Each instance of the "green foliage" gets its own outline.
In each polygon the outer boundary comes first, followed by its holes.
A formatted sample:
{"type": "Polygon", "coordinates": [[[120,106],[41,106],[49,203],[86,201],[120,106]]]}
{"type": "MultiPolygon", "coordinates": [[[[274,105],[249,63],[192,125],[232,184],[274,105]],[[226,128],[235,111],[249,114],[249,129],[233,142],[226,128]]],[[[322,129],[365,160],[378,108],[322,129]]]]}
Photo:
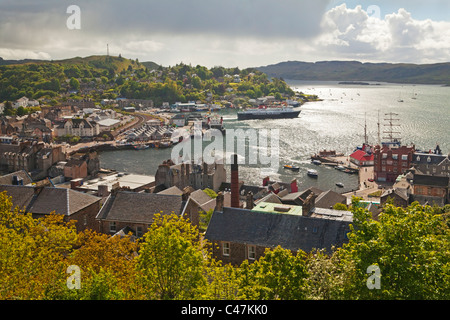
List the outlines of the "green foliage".
{"type": "Polygon", "coordinates": [[[195,298],[201,288],[206,284],[205,271],[205,261],[202,250],[202,245],[199,240],[198,230],[183,219],[174,214],[162,216],[158,214],[154,216],[154,222],[149,231],[145,236],[145,240],[141,247],[140,254],[138,260],[137,270],[141,272],[143,282],[147,292],[150,294],[149,298],[166,299],[184,299],[195,298]]]}
{"type": "Polygon", "coordinates": [[[226,265],[212,258],[210,245],[190,222],[176,215],[155,215],[154,220],[144,237],[136,241],[129,237],[114,237],[89,230],[77,233],[73,222],[65,222],[62,215],[52,214],[36,219],[12,206],[11,199],[4,192],[0,194],[0,293],[0,299],[65,299],[76,300],[155,299],[281,299],[286,300],[309,299],[315,300],[364,299],[403,300],[450,299],[450,231],[448,223],[448,207],[435,208],[414,203],[405,209],[387,205],[377,221],[373,220],[365,209],[358,206],[358,199],[354,199],[352,206],[354,217],[347,243],[331,252],[315,250],[307,254],[300,250],[296,253],[280,248],[266,249],[263,256],[255,261],[244,261],[240,266],[226,265]],[[67,267],[77,265],[81,271],[81,288],[73,290],[67,288],[67,267]],[[369,289],[367,285],[370,276],[367,272],[369,266],[378,266],[380,271],[380,289],[369,289]]]}
{"type": "Polygon", "coordinates": [[[295,256],[291,251],[278,247],[272,250],[266,249],[264,256],[250,265],[248,260],[244,261],[240,267],[241,284],[240,289],[241,297],[245,299],[268,300],[273,300],[277,299],[286,300],[301,300],[306,297],[307,289],[307,280],[308,275],[306,265],[305,253],[300,250],[295,256]]]}

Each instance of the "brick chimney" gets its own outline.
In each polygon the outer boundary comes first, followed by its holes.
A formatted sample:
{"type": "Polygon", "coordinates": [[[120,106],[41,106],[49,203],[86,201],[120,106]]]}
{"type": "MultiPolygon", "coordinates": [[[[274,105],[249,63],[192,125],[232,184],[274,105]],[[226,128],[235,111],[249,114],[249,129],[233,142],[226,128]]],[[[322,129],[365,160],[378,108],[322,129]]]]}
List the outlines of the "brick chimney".
{"type": "Polygon", "coordinates": [[[240,199],[239,190],[239,183],[238,162],[238,158],[237,154],[233,154],[233,161],[231,165],[231,207],[235,208],[239,208],[240,206],[240,202],[239,197],[240,199]]]}
{"type": "Polygon", "coordinates": [[[217,193],[216,202],[215,211],[222,212],[223,212],[224,200],[224,196],[222,192],[221,191],[217,193]]]}
{"type": "Polygon", "coordinates": [[[252,209],[254,207],[253,194],[251,191],[249,191],[246,196],[246,209],[252,209]]]}

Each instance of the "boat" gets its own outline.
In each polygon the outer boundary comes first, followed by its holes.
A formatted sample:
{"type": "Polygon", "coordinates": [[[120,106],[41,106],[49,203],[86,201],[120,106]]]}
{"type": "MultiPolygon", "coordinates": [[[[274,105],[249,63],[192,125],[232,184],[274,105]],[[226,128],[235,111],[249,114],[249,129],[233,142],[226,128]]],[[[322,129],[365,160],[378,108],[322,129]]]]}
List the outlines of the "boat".
{"type": "Polygon", "coordinates": [[[307,174],[307,175],[311,177],[316,178],[318,177],[318,172],[316,170],[312,169],[308,169],[307,174]]]}
{"type": "Polygon", "coordinates": [[[341,188],[345,187],[344,186],[344,184],[340,182],[339,182],[335,184],[337,185],[336,186],[340,187],[341,188]]]}
{"type": "Polygon", "coordinates": [[[312,163],[316,165],[320,165],[323,163],[319,160],[312,160],[312,163]]]}
{"type": "Polygon", "coordinates": [[[295,167],[290,165],[284,165],[284,168],[287,169],[297,172],[301,169],[299,167],[295,167]]]}
{"type": "Polygon", "coordinates": [[[260,106],[262,107],[251,109],[247,109],[243,111],[237,113],[238,119],[239,120],[265,119],[288,119],[297,118],[301,111],[299,110],[294,110],[294,108],[290,106],[276,107],[272,107],[260,106]]]}
{"type": "Polygon", "coordinates": [[[339,165],[334,168],[340,171],[344,171],[345,169],[345,167],[341,165],[339,165]]]}
{"type": "Polygon", "coordinates": [[[147,145],[135,145],[134,148],[136,150],[144,150],[149,148],[149,146],[147,145]]]}

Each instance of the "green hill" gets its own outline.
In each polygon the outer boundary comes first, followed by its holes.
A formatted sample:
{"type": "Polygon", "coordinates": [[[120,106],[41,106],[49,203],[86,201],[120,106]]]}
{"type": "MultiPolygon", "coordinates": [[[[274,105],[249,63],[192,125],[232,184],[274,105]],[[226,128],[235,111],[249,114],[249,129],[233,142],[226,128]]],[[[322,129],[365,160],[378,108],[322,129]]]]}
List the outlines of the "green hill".
{"type": "Polygon", "coordinates": [[[300,80],[333,81],[372,81],[398,83],[425,84],[450,84],[450,63],[426,64],[421,65],[415,64],[366,63],[362,63],[357,61],[325,61],[313,63],[294,61],[289,61],[271,65],[256,68],[272,77],[281,77],[285,79],[300,80]]]}

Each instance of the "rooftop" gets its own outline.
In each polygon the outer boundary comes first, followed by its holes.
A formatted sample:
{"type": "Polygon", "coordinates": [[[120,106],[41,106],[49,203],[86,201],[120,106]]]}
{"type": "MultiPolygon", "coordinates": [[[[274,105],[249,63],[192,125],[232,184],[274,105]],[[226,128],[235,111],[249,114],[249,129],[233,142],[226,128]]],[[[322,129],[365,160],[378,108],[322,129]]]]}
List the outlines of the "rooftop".
{"type": "Polygon", "coordinates": [[[282,204],[267,202],[260,202],[251,210],[254,211],[264,212],[268,213],[297,215],[301,216],[302,214],[302,207],[298,206],[282,204]]]}
{"type": "Polygon", "coordinates": [[[119,181],[120,187],[129,187],[132,191],[143,186],[151,183],[155,181],[155,177],[148,175],[128,174],[120,173],[116,173],[116,174],[104,176],[102,177],[86,181],[83,185],[79,186],[78,189],[91,190],[95,191],[98,190],[99,185],[108,185],[108,191],[112,191],[112,186],[119,181]]]}

